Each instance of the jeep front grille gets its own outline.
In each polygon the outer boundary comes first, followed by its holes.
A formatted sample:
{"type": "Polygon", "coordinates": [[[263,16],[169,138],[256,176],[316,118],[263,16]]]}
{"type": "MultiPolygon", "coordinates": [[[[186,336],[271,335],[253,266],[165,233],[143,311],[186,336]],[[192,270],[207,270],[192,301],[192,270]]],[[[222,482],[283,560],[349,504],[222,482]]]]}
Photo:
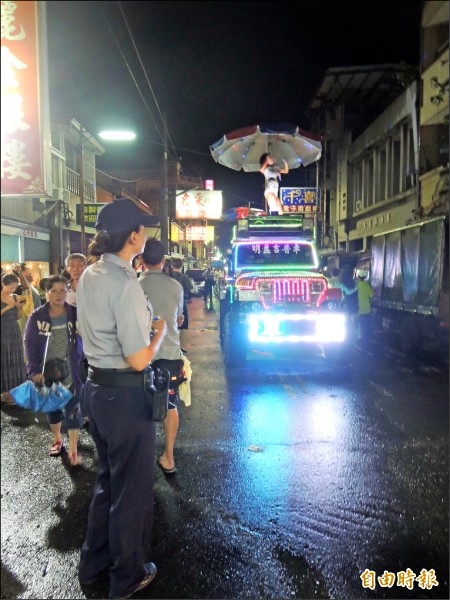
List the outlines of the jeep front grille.
{"type": "Polygon", "coordinates": [[[288,277],[284,278],[258,278],[256,282],[256,288],[261,294],[266,305],[288,305],[297,304],[316,305],[319,298],[326,287],[326,282],[323,278],[315,277],[288,277]]]}

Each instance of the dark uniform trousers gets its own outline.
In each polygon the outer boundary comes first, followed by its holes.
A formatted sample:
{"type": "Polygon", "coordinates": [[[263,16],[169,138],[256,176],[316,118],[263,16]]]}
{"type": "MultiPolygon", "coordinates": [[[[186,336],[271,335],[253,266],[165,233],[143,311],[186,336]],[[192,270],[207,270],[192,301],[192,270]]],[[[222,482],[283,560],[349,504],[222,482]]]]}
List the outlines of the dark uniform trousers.
{"type": "Polygon", "coordinates": [[[145,577],[144,562],[144,546],[146,534],[151,532],[153,517],[153,495],[155,452],[155,423],[148,417],[143,389],[97,385],[88,380],[84,389],[84,406],[89,418],[90,428],[99,456],[99,471],[89,511],[87,535],[81,551],[79,576],[81,581],[87,581],[109,568],[111,597],[124,597],[134,585],[145,577]]]}

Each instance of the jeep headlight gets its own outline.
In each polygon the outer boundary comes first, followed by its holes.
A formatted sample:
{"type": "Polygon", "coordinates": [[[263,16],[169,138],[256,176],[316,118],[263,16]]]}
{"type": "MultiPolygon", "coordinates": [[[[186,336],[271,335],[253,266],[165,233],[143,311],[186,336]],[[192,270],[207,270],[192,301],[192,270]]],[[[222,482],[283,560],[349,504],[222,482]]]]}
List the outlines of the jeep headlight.
{"type": "Polygon", "coordinates": [[[346,338],[346,318],[344,314],[322,313],[324,314],[319,314],[316,323],[316,334],[318,342],[343,342],[346,338]]]}

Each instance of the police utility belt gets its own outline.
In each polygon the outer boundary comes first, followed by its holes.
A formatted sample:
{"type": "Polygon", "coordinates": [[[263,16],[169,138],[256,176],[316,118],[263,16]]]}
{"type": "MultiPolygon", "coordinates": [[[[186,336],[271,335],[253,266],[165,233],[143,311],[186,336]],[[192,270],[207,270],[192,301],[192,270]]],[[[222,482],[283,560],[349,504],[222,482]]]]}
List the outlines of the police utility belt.
{"type": "Polygon", "coordinates": [[[95,384],[100,385],[119,387],[143,387],[146,373],[146,371],[139,372],[135,371],[123,371],[115,369],[107,369],[95,368],[90,366],[88,369],[88,379],[95,384]]]}
{"type": "Polygon", "coordinates": [[[157,367],[148,366],[145,370],[141,372],[110,369],[103,369],[90,366],[88,369],[88,374],[87,379],[96,385],[114,387],[141,388],[144,392],[148,417],[154,421],[163,421],[167,415],[169,394],[169,387],[171,376],[168,370],[157,367]]]}

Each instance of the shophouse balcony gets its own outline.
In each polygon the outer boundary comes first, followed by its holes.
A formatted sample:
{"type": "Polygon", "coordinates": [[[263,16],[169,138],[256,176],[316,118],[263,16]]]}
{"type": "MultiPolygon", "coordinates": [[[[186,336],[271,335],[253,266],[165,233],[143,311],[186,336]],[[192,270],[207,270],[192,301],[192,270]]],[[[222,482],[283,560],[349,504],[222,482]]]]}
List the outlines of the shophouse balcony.
{"type": "MultiPolygon", "coordinates": [[[[67,167],[66,168],[66,186],[69,191],[76,196],[80,197],[80,174],[67,167]]],[[[83,180],[84,202],[95,202],[96,198],[95,185],[85,179],[83,180]]]]}

